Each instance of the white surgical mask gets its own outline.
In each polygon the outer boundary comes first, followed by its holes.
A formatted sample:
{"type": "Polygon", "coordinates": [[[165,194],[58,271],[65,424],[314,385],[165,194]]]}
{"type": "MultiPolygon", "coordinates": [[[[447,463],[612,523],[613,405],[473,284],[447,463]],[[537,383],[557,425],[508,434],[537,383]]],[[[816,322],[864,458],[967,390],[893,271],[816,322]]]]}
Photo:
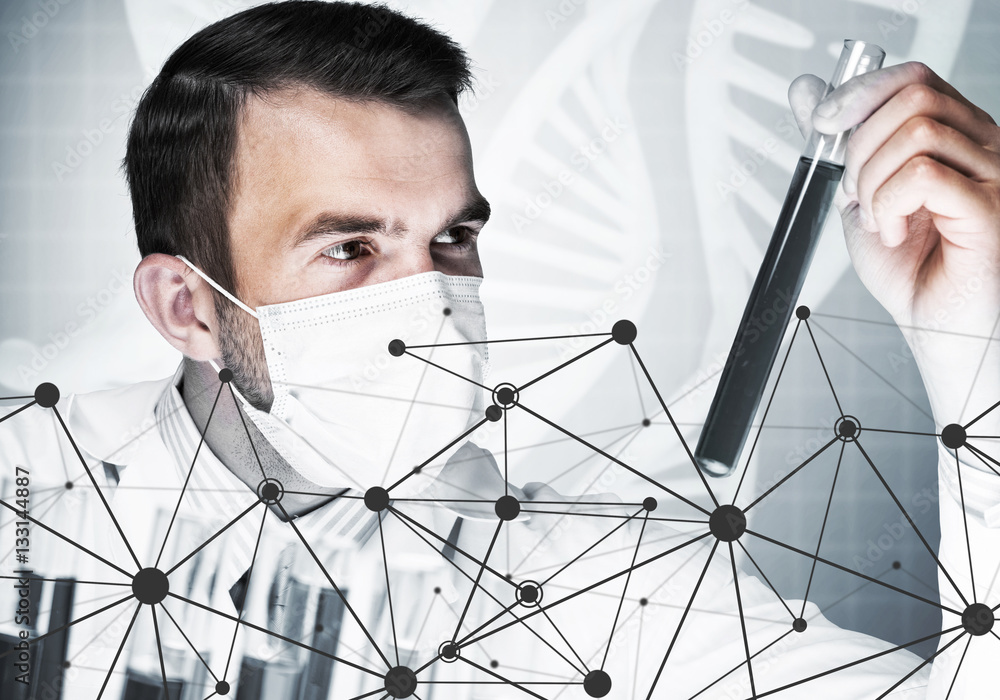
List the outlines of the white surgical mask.
{"type": "MultiPolygon", "coordinates": [[[[322,487],[349,487],[365,490],[373,486],[392,486],[484,418],[484,380],[488,364],[484,310],[478,292],[482,278],[429,272],[345,291],[251,309],[184,258],[177,256],[223,295],[258,320],[274,396],[270,412],[258,411],[240,395],[245,412],[275,449],[300,475],[322,487]],[[439,368],[406,353],[393,357],[388,346],[395,338],[404,341],[408,352],[431,361],[439,368]]],[[[423,477],[434,477],[466,440],[460,440],[421,469],[423,477]]],[[[414,477],[392,492],[395,497],[412,494],[428,484],[428,479],[414,477]]]]}

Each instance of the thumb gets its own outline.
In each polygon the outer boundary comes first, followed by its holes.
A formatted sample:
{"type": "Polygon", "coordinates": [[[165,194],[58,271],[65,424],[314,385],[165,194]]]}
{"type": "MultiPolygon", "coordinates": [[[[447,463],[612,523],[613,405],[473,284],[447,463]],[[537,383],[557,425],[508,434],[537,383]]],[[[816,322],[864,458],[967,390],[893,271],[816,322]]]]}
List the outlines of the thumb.
{"type": "Polygon", "coordinates": [[[808,139],[812,129],[812,114],[814,109],[826,94],[827,86],[823,80],[817,76],[809,74],[805,74],[796,78],[791,84],[788,91],[788,100],[798,127],[804,138],[808,139]]]}

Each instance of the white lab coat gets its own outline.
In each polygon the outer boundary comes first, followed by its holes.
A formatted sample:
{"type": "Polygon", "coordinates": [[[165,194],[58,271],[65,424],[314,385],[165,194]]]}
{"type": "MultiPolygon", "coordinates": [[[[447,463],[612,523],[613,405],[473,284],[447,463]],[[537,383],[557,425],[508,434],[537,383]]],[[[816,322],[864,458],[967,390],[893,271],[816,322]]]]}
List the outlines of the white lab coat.
{"type": "MultiPolygon", "coordinates": [[[[521,578],[543,581],[622,521],[575,517],[570,527],[549,532],[556,516],[526,514],[502,527],[486,569],[459,553],[452,553],[453,565],[436,553],[394,514],[383,521],[400,663],[419,668],[434,658],[439,644],[453,637],[476,576],[482,586],[467,607],[459,640],[512,624],[462,649],[458,663],[436,662],[420,673],[416,694],[425,700],[535,697],[586,698],[579,669],[605,668],[613,680],[609,698],[646,698],[699,578],[704,578],[653,692],[653,698],[689,698],[732,670],[698,698],[750,698],[751,693],[727,543],[672,529],[668,523],[647,521],[637,550],[643,516],[635,518],[541,588],[546,611],[515,605],[514,584],[500,578],[510,551],[528,556],[521,578]],[[451,681],[497,681],[490,672],[521,685],[447,683],[451,681]],[[578,593],[617,573],[604,585],[578,593]],[[519,623],[502,605],[526,619],[519,623]],[[640,566],[627,576],[633,557],[640,566]],[[711,566],[704,566],[717,543],[711,566]],[[627,594],[617,613],[627,579],[627,594]]],[[[184,480],[156,427],[153,410],[170,379],[61,399],[58,407],[142,567],[157,558],[157,511],[172,513],[184,480]],[[115,486],[100,463],[119,464],[121,481],[115,486]]],[[[905,649],[880,655],[894,645],[831,625],[811,603],[806,607],[807,631],[789,633],[792,618],[773,592],[756,578],[740,573],[739,586],[758,695],[872,655],[868,662],[772,694],[780,698],[877,698],[921,663],[905,649]]],[[[0,475],[11,476],[17,464],[30,469],[32,516],[130,573],[138,569],[50,409],[34,406],[0,425],[0,475]]],[[[396,651],[385,605],[382,537],[374,535],[356,552],[342,542],[311,544],[392,666],[396,651]]],[[[220,679],[235,626],[228,581],[214,581],[201,572],[172,575],[170,588],[230,616],[217,616],[169,597],[164,601],[220,679]]],[[[65,698],[95,699],[137,605],[130,601],[72,627],[65,698]]],[[[309,585],[329,587],[326,577],[287,526],[268,516],[245,610],[245,620],[267,627],[266,598],[282,550],[295,547],[293,572],[309,585]]],[[[995,576],[1000,548],[1000,476],[963,471],[972,546],[977,558],[977,586],[995,576]]],[[[129,584],[125,574],[33,526],[31,566],[37,575],[129,584]]],[[[375,673],[337,664],[331,696],[340,700],[380,689],[385,666],[351,615],[345,612],[336,656],[375,673]]],[[[954,461],[942,447],[941,560],[966,585],[968,571],[962,514],[953,494],[954,461]]],[[[989,683],[1000,654],[1000,640],[990,635],[973,638],[952,698],[996,696],[989,683]]],[[[150,609],[145,605],[103,697],[121,698],[124,667],[157,664],[150,609]]],[[[944,698],[965,639],[940,657],[932,674],[925,666],[887,696],[893,698],[944,698]]],[[[453,509],[399,501],[393,506],[428,529],[421,534],[439,549],[456,522],[453,509]]],[[[305,654],[241,628],[225,679],[235,687],[242,656],[305,654]]],[[[497,528],[497,519],[464,518],[455,547],[482,561],[497,528]]],[[[127,587],[79,586],[75,619],[129,594],[127,587]]],[[[462,472],[486,492],[504,483],[486,456],[462,472]]],[[[195,525],[184,531],[197,542],[226,518],[194,511],[183,501],[178,512],[182,522],[211,522],[200,535],[195,525]]],[[[227,549],[225,532],[203,551],[210,568],[220,571],[227,549]]],[[[158,630],[173,644],[167,654],[182,655],[186,645],[161,613],[158,630]]],[[[181,542],[169,548],[163,562],[178,561],[187,550],[181,542]]],[[[248,490],[237,499],[236,513],[255,499],[248,490]]],[[[4,508],[2,533],[10,532],[11,513],[4,508]]],[[[209,678],[199,698],[212,694],[215,680],[209,678]]],[[[18,567],[8,555],[3,574],[18,567]]],[[[945,627],[960,624],[946,611],[945,627]]],[[[0,601],[9,610],[9,586],[0,601]]],[[[249,516],[259,526],[260,507],[249,516]]]]}

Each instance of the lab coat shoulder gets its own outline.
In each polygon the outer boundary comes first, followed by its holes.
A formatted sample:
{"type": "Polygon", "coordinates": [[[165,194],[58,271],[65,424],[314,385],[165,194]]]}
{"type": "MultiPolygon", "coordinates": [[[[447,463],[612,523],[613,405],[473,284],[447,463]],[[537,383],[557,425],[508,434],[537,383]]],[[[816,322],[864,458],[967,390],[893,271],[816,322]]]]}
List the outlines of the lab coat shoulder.
{"type": "Polygon", "coordinates": [[[63,396],[54,409],[33,405],[0,423],[0,473],[4,476],[14,475],[17,465],[30,471],[32,483],[61,484],[79,477],[84,472],[81,456],[99,480],[103,480],[103,470],[94,468],[105,462],[117,465],[129,464],[150,439],[158,440],[154,407],[171,380],[171,378],[142,382],[108,390],[63,396]]]}

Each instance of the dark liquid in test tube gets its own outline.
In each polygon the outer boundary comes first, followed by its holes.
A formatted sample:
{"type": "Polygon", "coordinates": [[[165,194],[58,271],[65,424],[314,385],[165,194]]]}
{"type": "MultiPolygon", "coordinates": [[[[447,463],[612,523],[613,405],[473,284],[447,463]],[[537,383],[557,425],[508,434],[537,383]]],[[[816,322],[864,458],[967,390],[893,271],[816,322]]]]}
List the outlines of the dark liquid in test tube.
{"type": "Polygon", "coordinates": [[[771,240],[766,252],[728,358],[695,454],[703,470],[717,476],[726,475],[736,467],[788,325],[795,311],[797,300],[844,169],[842,165],[819,160],[809,178],[812,159],[804,156],[798,162],[771,240]]]}

